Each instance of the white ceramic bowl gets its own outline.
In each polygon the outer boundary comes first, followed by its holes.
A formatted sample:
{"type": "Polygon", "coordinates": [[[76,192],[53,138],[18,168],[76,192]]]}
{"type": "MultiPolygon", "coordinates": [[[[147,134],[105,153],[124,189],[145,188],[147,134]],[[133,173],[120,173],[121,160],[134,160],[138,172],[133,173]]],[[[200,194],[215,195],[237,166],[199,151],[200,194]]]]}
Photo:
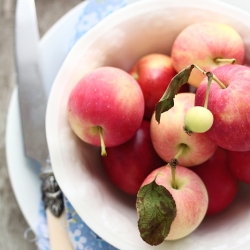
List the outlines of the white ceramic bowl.
{"type": "Polygon", "coordinates": [[[135,200],[119,192],[104,175],[98,157],[99,151],[95,148],[80,141],[74,134],[69,126],[67,119],[67,100],[72,88],[83,75],[100,66],[114,66],[127,70],[143,55],[154,52],[170,53],[171,46],[177,34],[186,26],[194,22],[209,20],[227,23],[236,29],[243,38],[246,46],[246,62],[250,62],[250,14],[239,9],[218,1],[198,0],[183,1],[179,0],[143,0],[121,9],[110,15],[81,38],[68,55],[56,78],[52,88],[49,100],[47,114],[47,132],[50,154],[55,175],[61,188],[80,216],[98,235],[116,247],[125,250],[168,249],[174,250],[233,249],[247,249],[250,244],[250,199],[246,198],[250,188],[243,185],[240,192],[235,201],[229,209],[217,216],[206,219],[196,231],[187,237],[177,241],[167,242],[153,248],[141,240],[137,226],[137,216],[135,208],[135,200]]]}

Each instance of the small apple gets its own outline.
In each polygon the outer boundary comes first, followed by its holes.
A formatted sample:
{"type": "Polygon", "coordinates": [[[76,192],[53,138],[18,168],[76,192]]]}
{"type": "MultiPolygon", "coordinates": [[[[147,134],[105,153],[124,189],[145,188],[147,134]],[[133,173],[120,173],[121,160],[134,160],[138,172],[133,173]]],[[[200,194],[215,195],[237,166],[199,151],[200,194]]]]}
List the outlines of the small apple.
{"type": "Polygon", "coordinates": [[[126,193],[133,195],[136,195],[143,181],[149,173],[160,166],[164,165],[164,161],[158,156],[154,149],[151,141],[150,132],[150,122],[146,120],[143,120],[141,125],[137,132],[131,139],[124,143],[120,145],[106,148],[107,153],[107,157],[102,157],[102,161],[104,169],[111,181],[120,189],[126,193]]]}
{"type": "MultiPolygon", "coordinates": [[[[171,194],[176,204],[177,214],[171,226],[170,231],[168,235],[164,240],[174,240],[182,238],[186,236],[195,230],[200,224],[205,216],[207,210],[208,204],[208,196],[206,188],[204,184],[198,175],[188,168],[177,165],[175,172],[175,177],[177,188],[173,188],[172,181],[172,176],[171,167],[164,167],[161,172],[156,179],[156,183],[165,187],[171,194]]],[[[142,186],[148,184],[154,180],[156,175],[162,168],[158,168],[148,175],[142,184],[142,186]]]]}
{"type": "Polygon", "coordinates": [[[213,123],[213,115],[211,112],[211,111],[204,107],[198,106],[194,106],[187,111],[184,118],[185,129],[190,133],[196,132],[197,133],[203,133],[209,130],[211,127],[213,123]]]}
{"type": "Polygon", "coordinates": [[[79,138],[88,143],[98,146],[102,145],[102,155],[106,154],[105,149],[105,145],[109,147],[121,144],[133,137],[140,126],[144,115],[144,100],[142,92],[137,82],[126,72],[120,69],[112,67],[102,67],[96,69],[82,77],[82,78],[71,91],[68,102],[68,118],[71,128],[79,138]]]}
{"type": "Polygon", "coordinates": [[[162,113],[159,125],[154,116],[152,116],[151,123],[151,136],[152,142],[156,151],[161,158],[167,162],[170,162],[171,159],[175,157],[181,148],[183,148],[183,152],[178,158],[179,165],[186,166],[192,166],[197,165],[207,160],[212,156],[218,146],[203,133],[193,133],[192,135],[188,135],[183,129],[184,125],[184,121],[185,115],[188,110],[194,106],[195,94],[193,93],[180,93],[175,96],[174,101],[174,106],[166,112],[162,113]]]}
{"type": "Polygon", "coordinates": [[[231,170],[235,177],[241,181],[246,182],[244,183],[250,184],[250,151],[243,151],[245,152],[237,151],[229,151],[229,158],[228,163],[229,161],[229,166],[231,170]]]}
{"type": "Polygon", "coordinates": [[[129,73],[136,79],[142,90],[144,96],[145,102],[145,113],[144,117],[149,120],[151,119],[156,104],[160,99],[165,91],[172,78],[175,76],[176,72],[172,65],[172,61],[170,57],[166,55],[157,53],[152,53],[154,54],[149,54],[144,56],[137,61],[134,66],[130,69],[129,73]]]}
{"type": "Polygon", "coordinates": [[[214,154],[210,159],[203,163],[199,165],[189,168],[193,171],[201,178],[205,185],[208,192],[209,201],[206,215],[213,215],[219,213],[225,209],[231,204],[235,197],[238,191],[238,181],[229,168],[230,160],[228,160],[228,151],[219,147],[218,147],[214,154]]]}
{"type": "MultiPolygon", "coordinates": [[[[218,67],[211,72],[226,86],[223,88],[214,81],[211,83],[208,101],[208,109],[212,112],[214,119],[212,127],[205,133],[214,143],[221,147],[231,151],[246,151],[250,150],[250,117],[249,119],[250,109],[249,103],[250,97],[250,68],[242,65],[226,65],[218,67]]],[[[195,95],[195,105],[199,106],[203,106],[206,97],[207,79],[204,79],[198,88],[195,95]]]]}
{"type": "MultiPolygon", "coordinates": [[[[197,65],[207,72],[211,71],[219,66],[230,63],[242,64],[243,62],[245,50],[242,38],[236,30],[228,25],[216,22],[198,22],[200,23],[195,23],[188,26],[183,30],[180,33],[176,38],[172,47],[171,56],[173,65],[177,72],[181,71],[184,68],[192,64],[196,64],[197,65]]],[[[197,88],[204,77],[202,73],[195,69],[192,72],[188,81],[189,84],[197,88]]]]}

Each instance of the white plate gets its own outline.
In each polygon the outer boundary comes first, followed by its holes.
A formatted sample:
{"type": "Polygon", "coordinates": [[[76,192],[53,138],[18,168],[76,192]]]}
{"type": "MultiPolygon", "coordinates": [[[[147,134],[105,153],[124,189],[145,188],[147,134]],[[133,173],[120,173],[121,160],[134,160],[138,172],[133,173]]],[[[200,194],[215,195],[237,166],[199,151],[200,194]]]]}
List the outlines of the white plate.
{"type": "MultiPolygon", "coordinates": [[[[23,142],[21,127],[17,89],[15,88],[13,92],[8,112],[6,132],[6,154],[9,173],[11,184],[19,206],[27,222],[34,231],[37,226],[39,206],[41,198],[39,172],[39,167],[36,162],[26,157],[24,153],[23,142]]],[[[70,11],[57,22],[53,26],[44,36],[41,40],[39,46],[40,46],[42,67],[47,94],[48,95],[55,77],[69,50],[71,41],[75,34],[75,28],[81,14],[87,3],[86,1],[85,1],[74,8],[70,11]]]]}

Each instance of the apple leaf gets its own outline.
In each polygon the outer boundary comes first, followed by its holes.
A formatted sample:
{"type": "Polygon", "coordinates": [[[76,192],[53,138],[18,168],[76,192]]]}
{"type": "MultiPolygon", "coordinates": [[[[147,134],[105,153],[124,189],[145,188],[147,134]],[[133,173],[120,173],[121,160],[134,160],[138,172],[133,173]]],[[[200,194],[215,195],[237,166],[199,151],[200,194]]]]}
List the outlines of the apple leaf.
{"type": "Polygon", "coordinates": [[[180,88],[183,84],[187,83],[192,70],[195,66],[193,64],[185,68],[174,76],[171,80],[170,83],[167,88],[163,95],[155,107],[155,117],[158,123],[160,123],[161,112],[162,113],[166,111],[167,111],[174,106],[174,100],[173,100],[175,96],[178,92],[180,88]]]}
{"type": "Polygon", "coordinates": [[[153,246],[158,245],[162,243],[169,233],[171,225],[176,215],[176,205],[174,200],[170,192],[163,186],[156,184],[155,180],[150,183],[141,187],[137,195],[136,208],[139,216],[138,225],[141,237],[145,242],[153,246]]]}

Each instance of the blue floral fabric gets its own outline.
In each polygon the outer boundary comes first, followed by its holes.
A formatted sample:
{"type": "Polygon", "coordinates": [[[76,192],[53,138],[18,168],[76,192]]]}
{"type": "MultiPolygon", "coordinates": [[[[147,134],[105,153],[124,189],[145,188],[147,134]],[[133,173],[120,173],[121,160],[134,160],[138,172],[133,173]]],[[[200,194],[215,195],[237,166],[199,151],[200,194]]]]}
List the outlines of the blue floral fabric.
{"type": "Polygon", "coordinates": [[[65,204],[67,217],[69,236],[73,245],[74,249],[79,250],[97,250],[101,249],[106,250],[116,250],[116,248],[106,242],[91,230],[81,219],[75,211],[68,200],[65,197],[65,204]]]}
{"type": "MultiPolygon", "coordinates": [[[[105,241],[92,231],[82,220],[76,212],[66,197],[64,197],[64,200],[66,212],[66,219],[68,228],[68,234],[71,241],[72,245],[75,250],[117,250],[117,249],[105,241]]],[[[39,250],[50,250],[49,239],[49,235],[45,212],[44,208],[44,204],[41,202],[39,213],[39,218],[37,232],[36,231],[37,238],[36,243],[39,250]]]]}
{"type": "MultiPolygon", "coordinates": [[[[68,227],[68,231],[69,237],[75,250],[116,250],[116,248],[106,242],[102,239],[96,234],[83,222],[65,196],[64,200],[66,212],[66,218],[68,227]]],[[[83,35],[90,29],[95,26],[98,22],[116,10],[138,0],[89,0],[87,4],[83,10],[75,27],[75,33],[69,45],[69,49],[77,42],[79,38],[83,35]]],[[[36,242],[38,250],[50,250],[48,229],[44,207],[42,200],[41,203],[39,213],[39,217],[38,226],[36,232],[35,231],[37,237],[36,242]]]]}
{"type": "Polygon", "coordinates": [[[46,218],[46,214],[44,209],[44,205],[42,201],[41,200],[39,208],[38,225],[37,229],[35,233],[36,233],[36,243],[39,250],[50,250],[49,239],[48,228],[46,218]]]}
{"type": "Polygon", "coordinates": [[[86,7],[84,9],[82,13],[79,17],[79,21],[78,21],[76,26],[75,29],[76,30],[75,35],[72,41],[71,48],[77,40],[89,30],[93,27],[101,20],[116,10],[126,5],[127,0],[90,0],[86,7]]]}

